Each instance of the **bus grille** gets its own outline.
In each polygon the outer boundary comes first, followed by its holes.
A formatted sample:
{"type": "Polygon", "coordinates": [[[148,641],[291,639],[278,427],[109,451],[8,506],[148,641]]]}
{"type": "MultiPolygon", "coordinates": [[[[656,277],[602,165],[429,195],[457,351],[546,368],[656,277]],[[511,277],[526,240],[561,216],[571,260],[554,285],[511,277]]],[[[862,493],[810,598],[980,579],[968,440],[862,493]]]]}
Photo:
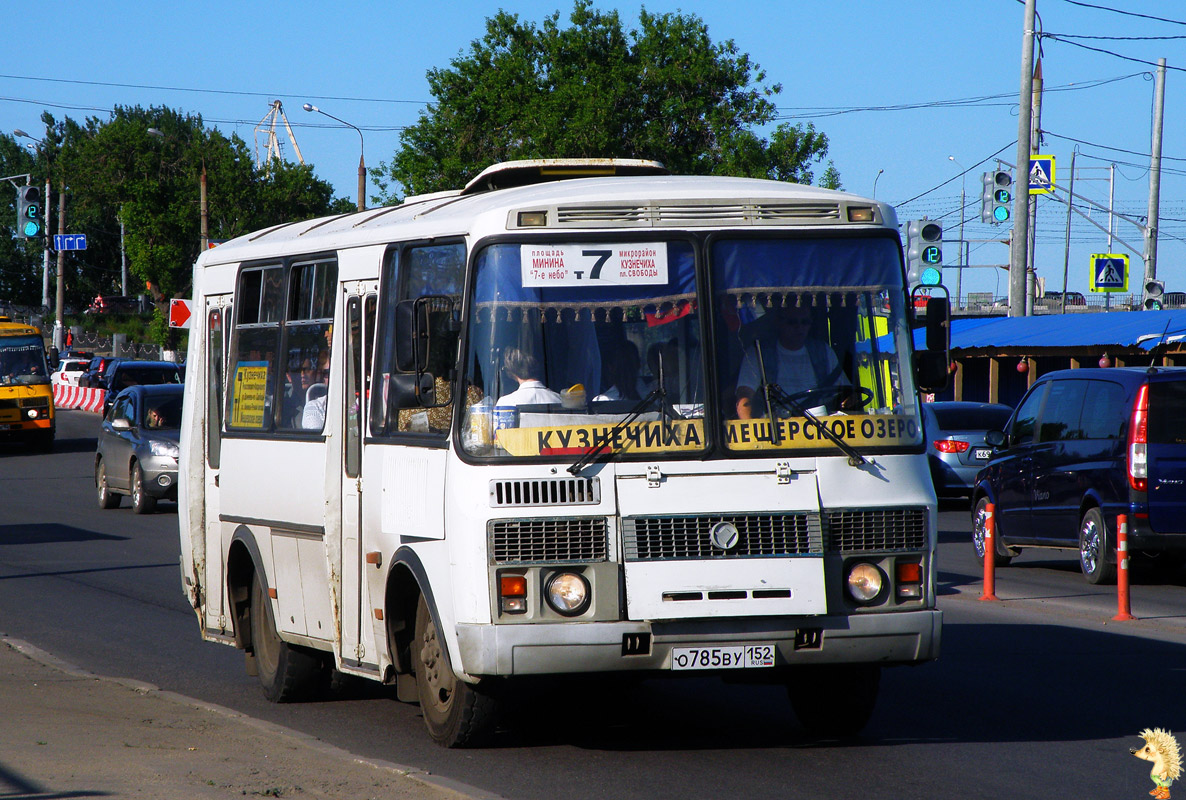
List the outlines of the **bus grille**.
{"type": "Polygon", "coordinates": [[[626,561],[641,561],[788,556],[823,553],[821,528],[818,514],[796,514],[730,515],[625,518],[622,522],[626,561]],[[732,522],[740,532],[738,544],[728,552],[713,546],[710,537],[711,528],[718,522],[732,522]]]}
{"type": "Polygon", "coordinates": [[[489,484],[491,507],[555,506],[572,505],[594,505],[600,503],[600,478],[565,478],[509,480],[492,480],[489,484]]]}
{"type": "Polygon", "coordinates": [[[4,398],[0,400],[0,409],[14,409],[19,407],[19,401],[15,398],[4,398]]]}
{"type": "Polygon", "coordinates": [[[547,518],[547,519],[501,520],[488,522],[488,530],[494,563],[502,564],[579,561],[586,562],[606,561],[608,556],[608,526],[605,518],[547,518]]]}
{"type": "Polygon", "coordinates": [[[780,203],[774,202],[728,204],[700,203],[681,204],[576,206],[561,206],[556,209],[557,226],[613,225],[649,227],[727,224],[783,224],[799,222],[814,222],[840,219],[840,207],[834,203],[780,203]]]}
{"type": "Polygon", "coordinates": [[[850,552],[900,550],[921,550],[927,547],[927,533],[926,510],[922,508],[891,508],[881,509],[832,510],[826,513],[825,535],[829,551],[845,553],[850,552]]]}

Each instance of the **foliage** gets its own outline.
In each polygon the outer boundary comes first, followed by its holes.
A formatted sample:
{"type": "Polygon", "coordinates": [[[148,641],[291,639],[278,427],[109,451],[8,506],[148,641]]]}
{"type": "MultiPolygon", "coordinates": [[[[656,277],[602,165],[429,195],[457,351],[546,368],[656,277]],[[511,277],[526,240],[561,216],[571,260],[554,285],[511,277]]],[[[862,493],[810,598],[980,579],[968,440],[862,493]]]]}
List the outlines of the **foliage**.
{"type": "MultiPolygon", "coordinates": [[[[813,166],[827,155],[828,139],[811,126],[778,125],[767,139],[757,129],[775,121],[778,112],[771,98],[781,93],[781,84],[767,84],[765,72],[731,41],[714,43],[703,20],[693,15],[640,12],[639,29],[625,31],[617,13],[593,10],[590,0],[575,0],[568,27],[560,27],[558,11],[546,18],[540,28],[503,10],[486,21],[486,34],[444,68],[430,70],[426,76],[435,101],[401,136],[401,147],[390,161],[371,172],[391,201],[399,188],[414,194],[458,188],[492,163],[526,158],[611,156],[656,159],[679,174],[728,174],[811,183],[813,166]]],[[[839,176],[831,166],[828,178],[838,183],[839,176]]]]}
{"type": "MultiPolygon", "coordinates": [[[[209,239],[227,239],[279,223],[337,213],[343,202],[353,211],[353,203],[332,199],[332,186],[316,177],[311,166],[275,161],[264,172],[255,169],[248,147],[237,135],[227,136],[205,126],[201,118],[163,107],[116,107],[108,119],[58,120],[48,113],[41,116],[46,129],[33,155],[11,137],[0,133],[0,166],[9,174],[29,172],[40,187],[49,174],[54,188],[51,210],[56,212],[62,187],[66,189],[65,232],[86,232],[88,249],[65,254],[66,306],[81,309],[95,296],[121,294],[121,231],[129,269],[128,294],[149,294],[159,311],[167,308],[169,298],[189,296],[193,264],[200,252],[201,225],[200,178],[206,176],[209,239]],[[150,135],[149,128],[161,131],[161,136],[150,135]]],[[[0,298],[26,305],[39,304],[41,244],[12,239],[14,216],[0,203],[0,298]]],[[[58,231],[57,219],[51,225],[51,234],[58,231]]],[[[162,333],[157,343],[167,344],[162,333]]]]}

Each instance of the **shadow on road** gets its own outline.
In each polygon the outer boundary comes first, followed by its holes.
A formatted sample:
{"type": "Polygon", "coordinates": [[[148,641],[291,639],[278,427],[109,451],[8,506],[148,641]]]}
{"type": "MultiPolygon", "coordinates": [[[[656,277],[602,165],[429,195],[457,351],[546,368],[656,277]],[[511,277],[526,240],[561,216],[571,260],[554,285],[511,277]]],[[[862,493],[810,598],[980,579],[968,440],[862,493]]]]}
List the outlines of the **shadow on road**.
{"type": "Polygon", "coordinates": [[[52,523],[24,524],[0,525],[0,545],[19,545],[90,541],[99,540],[122,541],[130,537],[106,534],[62,524],[52,523]]]}

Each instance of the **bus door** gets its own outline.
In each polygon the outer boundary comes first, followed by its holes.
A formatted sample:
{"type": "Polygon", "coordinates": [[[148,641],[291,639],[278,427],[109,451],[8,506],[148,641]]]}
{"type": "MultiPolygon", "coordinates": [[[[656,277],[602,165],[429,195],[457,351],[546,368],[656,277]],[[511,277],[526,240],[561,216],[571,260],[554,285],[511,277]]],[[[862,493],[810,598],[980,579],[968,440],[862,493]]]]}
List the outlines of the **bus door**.
{"type": "MultiPolygon", "coordinates": [[[[225,552],[220,514],[221,509],[219,480],[226,365],[230,330],[232,294],[206,297],[205,421],[205,464],[203,483],[204,525],[204,569],[196,563],[198,555],[195,551],[195,569],[202,578],[205,610],[205,627],[212,633],[232,634],[232,623],[226,612],[226,584],[223,573],[223,556],[225,552]]],[[[200,379],[196,374],[190,379],[200,379]]]]}
{"type": "MultiPolygon", "coordinates": [[[[365,415],[368,407],[370,366],[377,306],[377,282],[352,282],[344,285],[345,353],[342,420],[344,449],[342,464],[342,556],[339,606],[341,614],[341,656],[344,668],[372,675],[380,668],[373,626],[368,620],[371,614],[364,577],[368,565],[363,547],[362,524],[363,458],[365,415]]],[[[371,572],[379,565],[370,565],[371,572]]]]}

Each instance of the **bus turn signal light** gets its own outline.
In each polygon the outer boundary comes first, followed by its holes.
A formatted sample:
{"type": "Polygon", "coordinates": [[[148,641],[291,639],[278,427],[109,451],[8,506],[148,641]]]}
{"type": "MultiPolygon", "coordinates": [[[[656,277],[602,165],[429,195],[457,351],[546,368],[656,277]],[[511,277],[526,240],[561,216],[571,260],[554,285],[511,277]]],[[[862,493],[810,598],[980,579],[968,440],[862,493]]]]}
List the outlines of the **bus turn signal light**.
{"type": "Polygon", "coordinates": [[[521,614],[526,612],[527,579],[525,575],[505,574],[499,576],[500,598],[500,608],[503,613],[521,614]]]}

